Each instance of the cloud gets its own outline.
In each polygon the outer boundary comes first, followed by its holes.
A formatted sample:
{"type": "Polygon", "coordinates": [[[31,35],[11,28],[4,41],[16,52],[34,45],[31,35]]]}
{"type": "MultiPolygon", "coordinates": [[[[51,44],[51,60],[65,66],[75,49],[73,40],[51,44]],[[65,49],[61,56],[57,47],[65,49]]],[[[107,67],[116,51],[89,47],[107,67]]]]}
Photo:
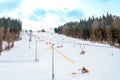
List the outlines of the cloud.
{"type": "Polygon", "coordinates": [[[18,2],[19,0],[10,0],[10,6],[9,3],[6,1],[4,1],[5,4],[11,7],[5,7],[5,9],[4,11],[2,7],[1,10],[2,8],[2,12],[0,14],[1,16],[5,16],[10,17],[8,16],[15,18],[20,18],[22,20],[23,24],[23,28],[26,29],[39,29],[43,28],[48,29],[51,27],[56,27],[63,24],[68,21],[75,20],[75,16],[82,15],[79,12],[79,10],[74,13],[75,9],[77,8],[78,4],[76,1],[77,0],[70,0],[68,3],[68,0],[22,0],[19,2],[18,2]],[[72,6],[70,5],[73,4],[72,6]],[[10,8],[11,10],[8,9],[10,8]],[[77,5],[74,5],[75,4],[77,5]]]}
{"type": "Polygon", "coordinates": [[[50,28],[59,27],[57,26],[62,25],[67,22],[72,21],[79,21],[81,19],[91,17],[93,16],[98,17],[102,15],[107,13],[108,12],[118,16],[120,15],[119,11],[120,12],[119,4],[120,2],[119,0],[85,0],[0,0],[0,17],[4,16],[6,17],[19,18],[22,20],[23,25],[23,29],[34,29],[32,30],[44,29],[42,28],[49,30],[50,28]]]}
{"type": "Polygon", "coordinates": [[[111,15],[116,15],[120,16],[120,12],[119,14],[120,10],[120,9],[119,5],[120,1],[118,0],[78,0],[80,4],[81,3],[80,7],[79,5],[79,9],[84,13],[83,19],[84,18],[88,19],[88,17],[93,17],[91,16],[98,17],[99,17],[103,15],[104,14],[105,15],[108,13],[106,12],[113,14],[111,15]]]}
{"type": "Polygon", "coordinates": [[[34,15],[45,17],[46,11],[42,9],[37,9],[33,11],[34,15]]]}
{"type": "Polygon", "coordinates": [[[41,9],[35,9],[31,15],[29,17],[30,21],[31,20],[39,21],[41,18],[45,17],[46,11],[41,9]]]}
{"type": "Polygon", "coordinates": [[[70,10],[72,11],[68,11],[66,15],[68,18],[72,18],[73,19],[78,20],[82,18],[84,14],[83,13],[81,10],[70,10]]]}

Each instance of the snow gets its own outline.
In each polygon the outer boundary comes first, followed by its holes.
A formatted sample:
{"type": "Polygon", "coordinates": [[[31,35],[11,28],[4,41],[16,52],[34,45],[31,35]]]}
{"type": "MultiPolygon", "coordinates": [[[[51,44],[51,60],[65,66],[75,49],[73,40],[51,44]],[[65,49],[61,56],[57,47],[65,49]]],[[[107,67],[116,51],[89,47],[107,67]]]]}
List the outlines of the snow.
{"type": "Polygon", "coordinates": [[[47,32],[46,33],[38,32],[40,33],[34,32],[32,37],[32,41],[30,43],[30,49],[29,46],[29,35],[24,33],[22,35],[22,40],[17,42],[15,42],[14,48],[13,48],[9,51],[3,51],[1,56],[0,57],[0,80],[52,80],[52,46],[51,46],[54,42],[54,70],[55,80],[120,80],[120,75],[119,77],[120,71],[120,63],[118,62],[120,59],[120,49],[112,47],[109,46],[109,45],[97,43],[91,43],[88,41],[83,41],[79,39],[77,39],[71,38],[66,36],[53,33],[52,34],[47,32]],[[81,69],[84,66],[91,72],[87,73],[81,73],[81,69]],[[37,47],[37,57],[38,61],[35,61],[36,51],[36,45],[37,47]],[[80,54],[81,50],[85,50],[85,54],[80,54]],[[73,75],[72,72],[76,72],[78,74],[73,75]],[[36,42],[37,40],[37,44],[36,42]]]}

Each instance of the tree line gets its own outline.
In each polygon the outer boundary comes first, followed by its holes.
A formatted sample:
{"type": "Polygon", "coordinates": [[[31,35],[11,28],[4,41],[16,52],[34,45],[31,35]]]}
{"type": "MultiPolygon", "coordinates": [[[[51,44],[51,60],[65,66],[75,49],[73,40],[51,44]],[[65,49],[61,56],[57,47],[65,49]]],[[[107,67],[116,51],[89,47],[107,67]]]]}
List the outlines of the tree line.
{"type": "Polygon", "coordinates": [[[75,22],[69,22],[63,25],[56,28],[54,28],[54,31],[57,33],[62,34],[76,38],[80,38],[85,40],[89,40],[93,42],[96,42],[107,43],[113,46],[120,47],[120,17],[118,16],[117,16],[110,14],[107,13],[106,15],[103,15],[98,18],[97,16],[96,19],[93,15],[91,19],[89,16],[88,20],[84,19],[83,21],[83,19],[78,22],[77,21],[75,22]]]}
{"type": "Polygon", "coordinates": [[[0,56],[2,51],[3,51],[3,41],[7,42],[7,44],[6,44],[4,49],[7,50],[8,50],[14,46],[14,41],[21,39],[20,38],[20,32],[22,29],[22,21],[19,20],[21,19],[11,19],[9,16],[8,18],[2,17],[4,18],[0,18],[0,56]]]}

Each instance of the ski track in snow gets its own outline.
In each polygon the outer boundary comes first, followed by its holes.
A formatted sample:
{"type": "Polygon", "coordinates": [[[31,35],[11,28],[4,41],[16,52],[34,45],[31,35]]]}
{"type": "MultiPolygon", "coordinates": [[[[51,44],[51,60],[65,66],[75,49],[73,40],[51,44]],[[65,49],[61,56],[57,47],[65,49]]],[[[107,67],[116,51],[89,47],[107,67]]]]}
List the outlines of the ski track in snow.
{"type": "Polygon", "coordinates": [[[120,49],[115,48],[104,44],[95,43],[91,43],[88,41],[84,41],[77,39],[71,38],[66,36],[53,33],[52,34],[45,32],[47,33],[41,33],[43,32],[38,33],[34,32],[32,38],[32,40],[30,44],[30,49],[29,46],[29,35],[24,33],[23,32],[22,40],[17,42],[15,42],[15,46],[9,51],[3,51],[1,56],[0,57],[0,80],[51,80],[52,78],[52,45],[54,42],[54,68],[55,80],[120,80],[120,75],[119,77],[120,71],[120,63],[118,62],[120,59],[120,49]],[[84,66],[91,72],[82,74],[80,69],[84,66]],[[36,43],[36,39],[37,41],[37,57],[38,61],[36,62],[35,63],[36,43]],[[80,54],[80,53],[82,49],[86,52],[85,53],[84,55],[80,54]],[[74,75],[73,75],[72,72],[78,73],[74,75]]]}

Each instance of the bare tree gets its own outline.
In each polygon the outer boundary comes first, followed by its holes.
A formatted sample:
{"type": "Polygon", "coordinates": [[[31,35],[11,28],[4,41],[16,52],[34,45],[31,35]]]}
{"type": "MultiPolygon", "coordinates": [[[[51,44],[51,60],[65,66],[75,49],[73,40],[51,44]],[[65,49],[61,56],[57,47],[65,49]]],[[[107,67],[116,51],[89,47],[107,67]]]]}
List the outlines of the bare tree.
{"type": "Polygon", "coordinates": [[[4,28],[2,27],[0,27],[0,55],[1,55],[3,43],[3,37],[4,33],[2,32],[4,32],[4,28]]]}
{"type": "Polygon", "coordinates": [[[91,34],[91,39],[90,40],[94,42],[95,41],[97,41],[97,35],[99,22],[96,20],[95,20],[92,25],[91,34]]]}
{"type": "Polygon", "coordinates": [[[68,26],[64,26],[62,30],[62,33],[66,35],[70,34],[69,33],[69,27],[68,26]]]}

